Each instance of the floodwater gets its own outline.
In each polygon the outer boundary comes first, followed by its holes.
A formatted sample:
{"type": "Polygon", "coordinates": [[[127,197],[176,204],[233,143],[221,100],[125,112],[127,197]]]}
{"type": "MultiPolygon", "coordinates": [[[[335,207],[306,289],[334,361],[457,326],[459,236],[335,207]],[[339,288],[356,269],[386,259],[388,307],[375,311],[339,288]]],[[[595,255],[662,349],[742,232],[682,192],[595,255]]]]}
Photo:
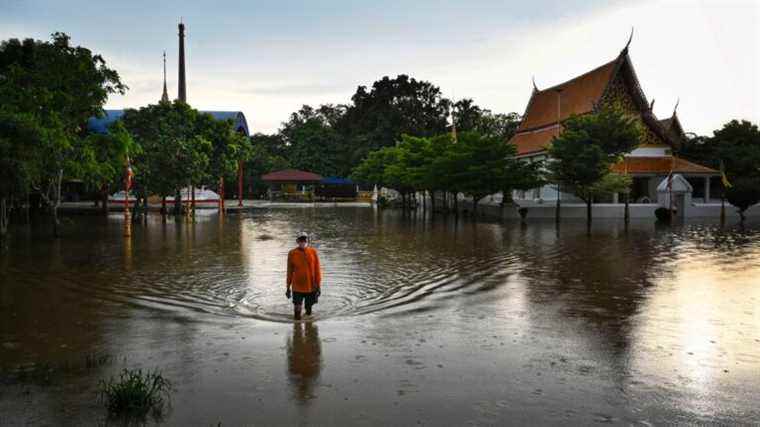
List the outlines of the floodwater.
{"type": "Polygon", "coordinates": [[[369,208],[293,208],[225,216],[204,213],[194,224],[151,216],[147,226],[135,225],[132,240],[124,240],[121,218],[69,217],[62,240],[50,241],[46,233],[17,229],[0,260],[0,425],[99,425],[109,421],[97,395],[98,383],[125,368],[160,369],[174,385],[170,408],[158,422],[170,425],[453,425],[724,424],[757,424],[760,414],[760,227],[695,223],[662,228],[649,221],[633,222],[627,231],[620,222],[596,221],[589,235],[583,222],[489,223],[439,217],[432,220],[369,208]],[[294,323],[284,292],[285,258],[299,230],[310,231],[323,263],[324,286],[313,320],[294,323]]]}

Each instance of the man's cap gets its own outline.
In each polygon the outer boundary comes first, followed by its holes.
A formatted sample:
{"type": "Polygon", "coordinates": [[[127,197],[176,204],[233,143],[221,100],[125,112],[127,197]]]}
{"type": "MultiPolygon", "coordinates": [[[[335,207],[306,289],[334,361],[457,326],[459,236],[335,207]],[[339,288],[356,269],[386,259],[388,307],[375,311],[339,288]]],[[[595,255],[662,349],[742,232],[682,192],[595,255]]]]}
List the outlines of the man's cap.
{"type": "Polygon", "coordinates": [[[309,237],[307,233],[302,231],[298,233],[296,241],[297,240],[305,239],[308,240],[308,236],[309,237]]]}

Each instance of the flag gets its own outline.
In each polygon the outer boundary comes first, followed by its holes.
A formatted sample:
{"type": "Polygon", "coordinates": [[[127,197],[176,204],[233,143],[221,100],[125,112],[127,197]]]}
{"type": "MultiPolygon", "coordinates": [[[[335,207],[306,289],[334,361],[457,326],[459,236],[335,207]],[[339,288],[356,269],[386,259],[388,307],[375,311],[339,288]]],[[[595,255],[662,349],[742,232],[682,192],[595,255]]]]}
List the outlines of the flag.
{"type": "Polygon", "coordinates": [[[452,106],[451,116],[452,124],[452,128],[451,133],[453,142],[456,143],[457,141],[457,132],[456,128],[454,112],[454,108],[452,106]]]}
{"type": "Polygon", "coordinates": [[[133,180],[134,174],[129,157],[127,154],[126,159],[126,184],[125,186],[127,191],[128,191],[132,188],[133,184],[133,180]]]}
{"type": "Polygon", "coordinates": [[[720,160],[720,166],[721,180],[724,187],[725,188],[731,188],[732,186],[728,180],[725,172],[725,168],[724,164],[722,160],[720,160]]]}

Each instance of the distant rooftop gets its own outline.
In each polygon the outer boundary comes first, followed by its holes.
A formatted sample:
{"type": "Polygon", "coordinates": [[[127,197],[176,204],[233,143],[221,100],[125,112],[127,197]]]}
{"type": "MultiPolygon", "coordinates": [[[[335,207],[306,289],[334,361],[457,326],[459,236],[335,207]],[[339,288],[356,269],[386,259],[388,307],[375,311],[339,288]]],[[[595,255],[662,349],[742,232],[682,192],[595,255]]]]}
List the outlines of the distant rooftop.
{"type": "Polygon", "coordinates": [[[261,177],[263,181],[274,182],[317,182],[322,180],[322,176],[311,172],[292,169],[286,169],[284,170],[276,171],[266,174],[261,177]]]}
{"type": "MultiPolygon", "coordinates": [[[[109,125],[116,121],[120,120],[123,115],[125,110],[121,109],[115,109],[111,110],[105,110],[105,114],[102,118],[93,117],[88,120],[88,128],[91,132],[100,133],[106,133],[109,125]]],[[[249,130],[245,116],[241,111],[199,111],[211,115],[217,120],[232,120],[234,124],[235,129],[242,132],[247,136],[250,135],[249,130]]]]}

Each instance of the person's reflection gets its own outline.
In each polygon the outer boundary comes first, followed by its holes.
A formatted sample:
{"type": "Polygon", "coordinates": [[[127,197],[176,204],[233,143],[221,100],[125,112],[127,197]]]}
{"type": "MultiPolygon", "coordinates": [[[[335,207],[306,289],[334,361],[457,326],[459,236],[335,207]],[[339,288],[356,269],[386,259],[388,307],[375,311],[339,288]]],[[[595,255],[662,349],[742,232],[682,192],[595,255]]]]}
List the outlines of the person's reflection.
{"type": "Polygon", "coordinates": [[[312,393],[315,381],[318,378],[321,367],[321,343],[319,339],[317,325],[311,322],[296,322],[293,326],[293,333],[292,338],[288,340],[287,350],[288,354],[288,367],[290,376],[290,380],[294,390],[295,397],[299,402],[304,403],[314,397],[312,393]]]}

